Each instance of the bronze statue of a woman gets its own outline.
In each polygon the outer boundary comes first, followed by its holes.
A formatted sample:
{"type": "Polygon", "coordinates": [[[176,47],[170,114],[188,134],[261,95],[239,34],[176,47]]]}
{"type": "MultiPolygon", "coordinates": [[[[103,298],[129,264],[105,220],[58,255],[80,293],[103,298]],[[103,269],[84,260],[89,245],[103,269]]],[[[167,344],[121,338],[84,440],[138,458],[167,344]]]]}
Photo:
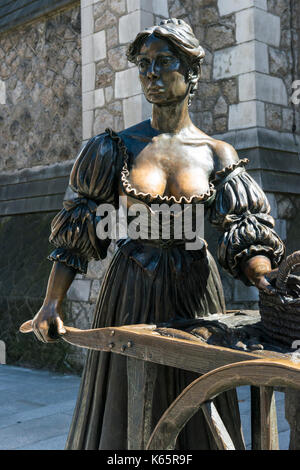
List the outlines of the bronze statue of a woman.
{"type": "MultiPolygon", "coordinates": [[[[79,197],[71,201],[66,201],[62,210],[53,220],[50,240],[56,248],[49,257],[54,261],[43,306],[33,320],[33,329],[39,340],[51,342],[55,333],[64,334],[64,326],[60,317],[62,301],[76,273],[85,273],[88,261],[104,259],[110,241],[97,239],[96,228],[99,219],[96,210],[101,203],[109,203],[117,207],[120,195],[126,197],[128,206],[137,202],[149,207],[154,204],[205,205],[211,223],[222,231],[217,257],[222,267],[246,284],[268,291],[271,287],[266,276],[282,259],[284,252],[283,243],[274,231],[274,219],[269,215],[270,206],[263,192],[245,170],[246,159],[240,161],[233,146],[209,137],[192,123],[187,109],[197,86],[204,52],[189,26],[183,20],[169,19],[138,34],[128,50],[128,59],[137,65],[143,91],[153,110],[151,118],[117,134],[110,129],[90,139],[78,156],[70,175],[70,185],[79,197]]],[[[180,318],[190,319],[225,310],[224,296],[217,267],[204,242],[195,250],[187,251],[184,239],[159,237],[152,240],[142,234],[139,239],[121,239],[104,279],[95,309],[93,328],[143,323],[158,323],[180,318]]],[[[127,449],[127,387],[126,358],[105,352],[89,351],[82,378],[81,386],[67,443],[66,449],[127,449]]],[[[176,397],[196,376],[191,373],[159,365],[154,393],[153,426],[176,397]]],[[[180,434],[177,445],[179,449],[214,449],[214,442],[200,410],[180,434]]],[[[240,448],[240,426],[236,419],[237,400],[233,391],[218,396],[216,405],[237,448],[240,448]]]]}

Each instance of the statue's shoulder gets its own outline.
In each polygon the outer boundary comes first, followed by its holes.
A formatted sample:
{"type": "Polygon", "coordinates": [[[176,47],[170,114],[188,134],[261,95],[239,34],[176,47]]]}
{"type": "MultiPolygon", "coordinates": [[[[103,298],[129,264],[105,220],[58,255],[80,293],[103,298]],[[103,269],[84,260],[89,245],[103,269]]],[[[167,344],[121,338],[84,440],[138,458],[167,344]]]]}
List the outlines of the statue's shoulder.
{"type": "Polygon", "coordinates": [[[238,162],[239,161],[239,157],[236,151],[232,145],[224,141],[216,139],[212,137],[209,137],[210,141],[210,145],[213,150],[216,157],[217,163],[218,168],[224,168],[238,162]]]}

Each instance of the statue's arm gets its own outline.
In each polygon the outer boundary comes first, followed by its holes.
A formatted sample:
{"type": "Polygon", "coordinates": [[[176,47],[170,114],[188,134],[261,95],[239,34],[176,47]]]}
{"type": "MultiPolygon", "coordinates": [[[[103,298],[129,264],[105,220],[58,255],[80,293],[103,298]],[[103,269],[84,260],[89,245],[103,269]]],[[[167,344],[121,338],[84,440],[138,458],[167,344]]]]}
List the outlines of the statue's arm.
{"type": "Polygon", "coordinates": [[[219,228],[224,231],[224,236],[219,248],[221,263],[235,277],[242,279],[248,285],[253,285],[270,293],[273,289],[266,276],[272,272],[282,258],[284,247],[281,241],[273,229],[274,221],[270,214],[270,207],[264,192],[246,172],[236,173],[243,166],[235,149],[229,144],[215,139],[213,145],[215,153],[218,158],[219,168],[224,169],[216,173],[219,186],[217,193],[216,203],[213,209],[212,219],[219,228]]]}
{"type": "Polygon", "coordinates": [[[117,188],[116,182],[116,160],[117,156],[116,147],[109,135],[105,133],[92,138],[81,151],[74,164],[70,177],[70,186],[75,193],[72,199],[64,201],[62,210],[56,215],[52,222],[49,241],[55,246],[55,250],[47,258],[54,262],[49,278],[45,299],[41,308],[33,319],[33,329],[38,339],[45,341],[50,341],[64,333],[63,323],[61,318],[62,308],[62,303],[71,284],[76,274],[86,274],[89,260],[100,260],[106,257],[108,247],[111,239],[100,240],[97,236],[96,229],[101,217],[97,215],[97,207],[103,203],[115,204],[117,188]]]}
{"type": "Polygon", "coordinates": [[[46,342],[54,341],[57,337],[65,332],[63,322],[61,317],[62,311],[61,309],[62,303],[71,284],[76,274],[76,269],[59,262],[54,262],[52,268],[49,278],[47,288],[46,295],[42,306],[32,321],[33,330],[37,337],[39,339],[46,342]]]}

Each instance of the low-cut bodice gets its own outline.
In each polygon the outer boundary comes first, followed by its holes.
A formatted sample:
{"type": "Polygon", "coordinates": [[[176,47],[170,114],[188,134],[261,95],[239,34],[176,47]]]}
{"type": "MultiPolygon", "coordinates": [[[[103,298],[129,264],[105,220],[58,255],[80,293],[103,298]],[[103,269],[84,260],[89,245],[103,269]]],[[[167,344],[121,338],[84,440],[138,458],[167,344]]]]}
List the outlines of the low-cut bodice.
{"type": "MultiPolygon", "coordinates": [[[[196,213],[198,208],[207,209],[209,221],[221,232],[218,251],[218,259],[222,267],[235,277],[250,285],[241,268],[245,260],[259,254],[269,257],[274,268],[280,263],[284,255],[284,245],[274,230],[274,220],[270,213],[270,206],[263,191],[245,170],[247,159],[237,161],[211,173],[207,191],[202,194],[194,194],[177,198],[172,195],[153,194],[136,189],[130,180],[130,164],[126,141],[126,133],[116,133],[108,128],[105,133],[93,137],[82,150],[75,162],[70,177],[70,186],[77,195],[74,199],[64,202],[64,207],[52,222],[50,241],[57,248],[50,254],[50,259],[65,263],[80,272],[86,272],[88,261],[92,259],[104,259],[111,241],[109,237],[105,239],[99,238],[97,228],[102,219],[98,210],[101,205],[109,205],[118,210],[121,195],[125,195],[132,203],[128,210],[128,222],[136,218],[136,225],[139,221],[138,214],[131,214],[130,209],[137,203],[147,211],[147,220],[142,226],[142,231],[133,230],[137,236],[135,247],[139,247],[130,255],[133,260],[139,259],[141,264],[146,267],[145,255],[146,251],[151,259],[151,251],[145,247],[154,242],[149,237],[149,214],[154,215],[163,205],[170,216],[170,222],[161,215],[158,219],[155,242],[164,249],[181,243],[180,256],[195,256],[197,251],[192,252],[184,242],[187,238],[185,231],[181,237],[176,237],[173,230],[175,224],[176,216],[171,215],[173,206],[196,213]],[[165,219],[170,227],[170,234],[163,233],[165,219]]],[[[142,149],[145,145],[141,139],[141,144],[135,144],[142,149]]],[[[149,127],[149,123],[141,124],[145,126],[149,127]]],[[[176,227],[185,225],[181,222],[176,227]]],[[[156,256],[160,259],[159,250],[156,256]]],[[[192,224],[192,232],[196,227],[192,224]]]]}

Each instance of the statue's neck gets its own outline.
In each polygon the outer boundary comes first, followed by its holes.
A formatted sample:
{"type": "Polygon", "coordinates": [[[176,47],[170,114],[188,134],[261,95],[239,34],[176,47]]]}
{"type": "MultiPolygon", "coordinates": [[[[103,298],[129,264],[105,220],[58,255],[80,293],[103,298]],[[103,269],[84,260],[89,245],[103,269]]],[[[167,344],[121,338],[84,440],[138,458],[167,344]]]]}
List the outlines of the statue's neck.
{"type": "Polygon", "coordinates": [[[152,108],[152,113],[151,126],[161,132],[166,133],[174,133],[176,134],[180,132],[184,129],[189,127],[193,125],[189,115],[188,108],[188,96],[183,102],[177,103],[164,106],[159,106],[154,104],[152,108]]]}

